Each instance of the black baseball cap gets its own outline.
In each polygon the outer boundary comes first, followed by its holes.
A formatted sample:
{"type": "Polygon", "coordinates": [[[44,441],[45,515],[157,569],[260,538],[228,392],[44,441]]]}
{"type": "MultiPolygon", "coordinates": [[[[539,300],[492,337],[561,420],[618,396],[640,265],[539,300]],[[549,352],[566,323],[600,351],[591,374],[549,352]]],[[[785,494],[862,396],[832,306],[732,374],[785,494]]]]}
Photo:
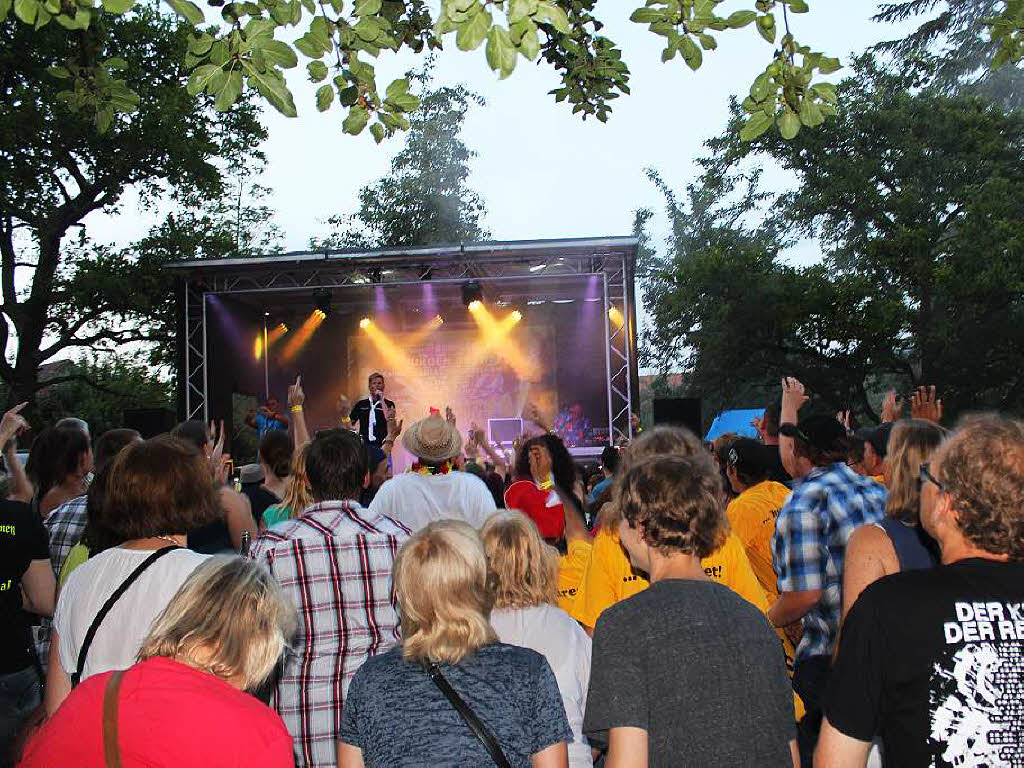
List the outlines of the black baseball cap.
{"type": "Polygon", "coordinates": [[[887,455],[887,449],[890,436],[894,425],[892,422],[887,422],[880,425],[861,428],[856,431],[855,437],[858,441],[870,443],[876,454],[884,459],[887,455]]]}
{"type": "Polygon", "coordinates": [[[847,430],[833,415],[822,414],[808,416],[799,420],[799,424],[785,423],[780,426],[780,434],[799,440],[822,452],[847,451],[847,430]]]}

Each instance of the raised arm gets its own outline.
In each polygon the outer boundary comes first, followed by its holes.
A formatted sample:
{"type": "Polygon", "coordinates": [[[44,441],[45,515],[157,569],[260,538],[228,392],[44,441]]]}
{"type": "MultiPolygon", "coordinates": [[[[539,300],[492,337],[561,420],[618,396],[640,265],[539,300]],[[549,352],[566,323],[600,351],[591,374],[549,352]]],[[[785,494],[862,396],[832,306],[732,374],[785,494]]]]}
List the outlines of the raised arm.
{"type": "MultiPolygon", "coordinates": [[[[791,377],[782,378],[782,403],[780,415],[780,423],[797,423],[799,410],[808,400],[803,384],[796,379],[791,377]]],[[[797,473],[795,454],[795,446],[793,438],[780,434],[779,441],[780,457],[784,467],[789,474],[795,477],[797,473]]]]}
{"type": "Polygon", "coordinates": [[[310,439],[307,425],[304,415],[304,402],[305,396],[301,384],[301,375],[296,378],[295,384],[289,386],[287,400],[292,419],[293,441],[297,450],[309,443],[310,439]]]}

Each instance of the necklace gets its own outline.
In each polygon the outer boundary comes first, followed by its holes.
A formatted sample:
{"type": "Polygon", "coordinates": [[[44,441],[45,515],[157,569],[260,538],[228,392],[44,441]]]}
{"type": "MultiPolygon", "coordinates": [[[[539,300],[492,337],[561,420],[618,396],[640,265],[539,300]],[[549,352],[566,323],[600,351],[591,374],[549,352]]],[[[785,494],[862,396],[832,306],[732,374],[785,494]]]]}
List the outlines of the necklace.
{"type": "Polygon", "coordinates": [[[150,538],[160,539],[171,543],[178,546],[178,541],[171,536],[163,535],[158,534],[151,537],[150,538]]]}

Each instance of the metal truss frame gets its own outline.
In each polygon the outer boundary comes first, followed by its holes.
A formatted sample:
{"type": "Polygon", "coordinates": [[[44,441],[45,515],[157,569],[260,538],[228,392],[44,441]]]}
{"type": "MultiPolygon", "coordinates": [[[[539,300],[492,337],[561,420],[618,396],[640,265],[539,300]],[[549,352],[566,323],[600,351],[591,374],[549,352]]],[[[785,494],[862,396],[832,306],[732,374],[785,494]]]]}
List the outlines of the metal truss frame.
{"type": "Polygon", "coordinates": [[[451,247],[359,252],[301,252],[268,257],[180,262],[167,268],[178,273],[184,284],[178,295],[179,327],[183,329],[178,358],[184,368],[179,379],[179,395],[185,418],[208,420],[207,300],[211,295],[252,294],[288,291],[302,292],[351,286],[392,285],[414,282],[551,276],[602,275],[605,313],[606,367],[610,443],[632,439],[633,398],[638,396],[635,314],[633,284],[637,241],[631,237],[579,240],[521,241],[476,244],[451,247]],[[617,310],[622,322],[611,320],[609,310],[617,310]]]}

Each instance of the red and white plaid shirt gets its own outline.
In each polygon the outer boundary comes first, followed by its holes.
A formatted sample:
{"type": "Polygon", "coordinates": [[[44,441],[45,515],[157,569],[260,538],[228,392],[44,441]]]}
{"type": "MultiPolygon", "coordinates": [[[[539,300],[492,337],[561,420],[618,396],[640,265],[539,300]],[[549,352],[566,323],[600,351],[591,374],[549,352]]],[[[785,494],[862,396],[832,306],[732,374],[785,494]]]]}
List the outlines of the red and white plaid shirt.
{"type": "Polygon", "coordinates": [[[266,565],[299,611],[298,630],[286,657],[273,702],[293,738],[297,768],[336,767],[336,744],[344,698],[353,675],[365,660],[396,645],[401,636],[392,576],[393,565],[399,546],[409,535],[408,528],[384,515],[371,513],[354,502],[332,501],[313,504],[300,516],[261,534],[254,543],[250,556],[266,565]]]}

